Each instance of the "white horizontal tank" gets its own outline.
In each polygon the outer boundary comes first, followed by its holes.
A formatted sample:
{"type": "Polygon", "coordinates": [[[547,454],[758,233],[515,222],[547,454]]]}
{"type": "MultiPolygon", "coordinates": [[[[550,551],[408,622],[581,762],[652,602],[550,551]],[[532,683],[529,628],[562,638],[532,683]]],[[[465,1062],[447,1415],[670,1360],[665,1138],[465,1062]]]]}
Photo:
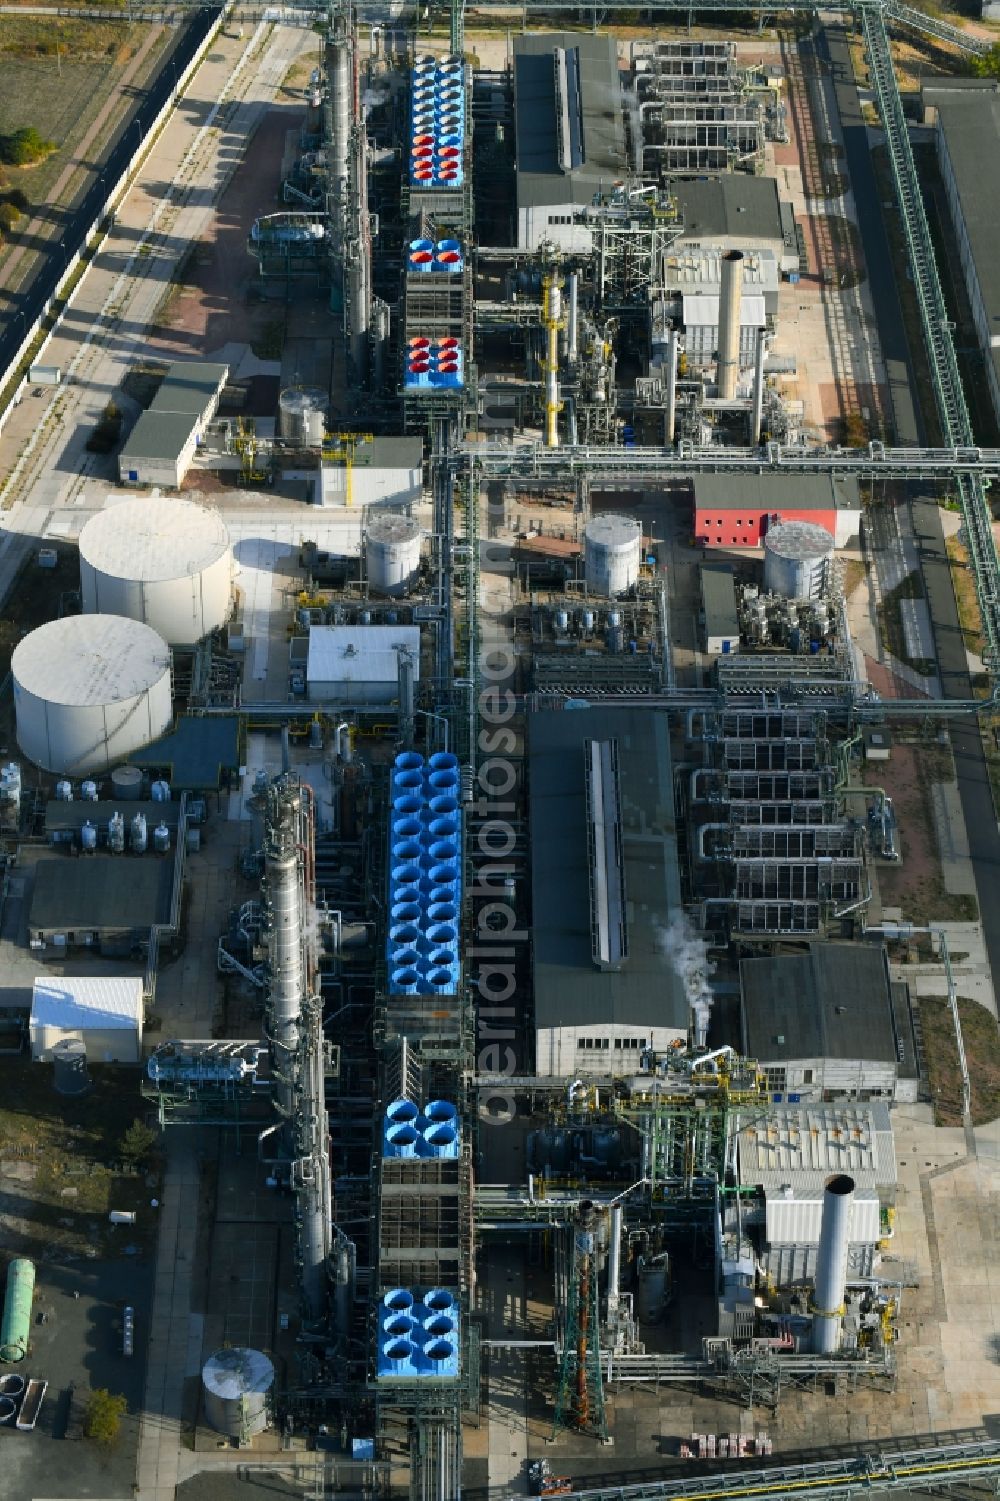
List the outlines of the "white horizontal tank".
{"type": "Polygon", "coordinates": [[[418,523],[410,517],[393,512],[373,516],[368,524],[365,537],[366,570],[370,589],[377,593],[390,596],[398,596],[408,591],[419,575],[421,555],[421,529],[418,523]]]}
{"type": "Polygon", "coordinates": [[[18,743],[26,756],[38,766],[55,773],[78,776],[106,773],[112,766],[164,734],[171,727],[171,652],[161,637],[147,625],[115,615],[86,615],[61,618],[39,627],[18,644],[11,661],[18,743]]]}
{"type": "Polygon", "coordinates": [[[835,538],[824,528],[814,523],[799,521],[778,522],[766,532],[764,540],[764,586],[766,591],[792,600],[808,600],[820,598],[827,588],[831,563],[835,554],[835,538]]]}
{"type": "Polygon", "coordinates": [[[171,646],[192,645],[225,624],[230,613],[234,567],[229,533],[219,514],[191,501],[161,497],[137,497],[110,506],[87,521],[79,537],[83,613],[125,616],[153,627],[171,646]]]}
{"type": "Polygon", "coordinates": [[[642,531],[640,523],[633,518],[612,513],[603,513],[593,517],[588,523],[585,532],[585,571],[588,593],[615,598],[631,589],[638,579],[642,558],[642,531]]]}
{"type": "Polygon", "coordinates": [[[245,1346],[219,1349],[205,1361],[202,1372],[205,1420],[217,1431],[232,1438],[250,1437],[263,1431],[268,1425],[267,1400],[274,1382],[274,1370],[271,1360],[262,1352],[245,1346]]]}

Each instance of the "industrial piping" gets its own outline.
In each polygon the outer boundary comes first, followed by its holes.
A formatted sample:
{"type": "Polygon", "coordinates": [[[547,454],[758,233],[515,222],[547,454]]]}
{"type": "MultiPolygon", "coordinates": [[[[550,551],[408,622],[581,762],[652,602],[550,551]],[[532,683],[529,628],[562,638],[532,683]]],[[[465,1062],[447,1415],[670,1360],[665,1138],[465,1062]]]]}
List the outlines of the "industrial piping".
{"type": "Polygon", "coordinates": [[[718,398],[727,401],[735,400],[739,374],[742,286],[744,257],[742,251],[734,250],[722,256],[719,310],[717,378],[718,398]]]}
{"type": "Polygon", "coordinates": [[[812,1346],[815,1354],[828,1354],[837,1352],[841,1340],[852,1202],[855,1189],[855,1180],[846,1174],[838,1174],[828,1180],[825,1187],[822,1218],[814,1284],[812,1346]]]}

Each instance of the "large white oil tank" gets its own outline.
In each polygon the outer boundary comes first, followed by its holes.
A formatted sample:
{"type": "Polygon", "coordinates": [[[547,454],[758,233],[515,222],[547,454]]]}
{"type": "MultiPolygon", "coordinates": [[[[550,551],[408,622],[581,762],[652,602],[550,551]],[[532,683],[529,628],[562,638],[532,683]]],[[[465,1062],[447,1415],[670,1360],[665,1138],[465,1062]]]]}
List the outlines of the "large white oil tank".
{"type": "Polygon", "coordinates": [[[285,440],[299,447],[320,447],[323,441],[329,404],[323,388],[307,386],[297,386],[285,389],[279,396],[279,434],[285,440]]]}
{"type": "Polygon", "coordinates": [[[133,498],[108,507],[85,523],[79,538],[83,613],[126,616],[151,626],[171,645],[192,645],[225,624],[230,614],[233,573],[232,547],[227,529],[218,513],[191,501],[161,497],[133,498]]]}
{"type": "Polygon", "coordinates": [[[11,660],[18,744],[31,761],[48,771],[74,776],[108,772],[110,767],[166,733],[171,723],[171,654],[164,640],[147,625],[118,615],[68,616],[41,626],[18,643],[11,660]]]}
{"type": "Polygon", "coordinates": [[[824,528],[814,523],[793,520],[778,523],[767,530],[764,540],[764,584],[766,591],[791,599],[807,600],[821,597],[828,583],[830,566],[835,553],[834,537],[824,528]]]}
{"type": "Polygon", "coordinates": [[[585,533],[585,573],[588,592],[602,596],[615,597],[627,592],[637,581],[642,559],[642,531],[640,523],[633,518],[612,513],[605,513],[593,517],[587,525],[585,533]]]}
{"type": "Polygon", "coordinates": [[[241,1439],[262,1432],[268,1425],[267,1398],[274,1382],[274,1370],[271,1360],[262,1352],[245,1346],[219,1349],[205,1361],[202,1372],[205,1420],[217,1431],[232,1438],[241,1439]]]}
{"type": "Polygon", "coordinates": [[[418,523],[410,517],[393,512],[373,516],[368,525],[365,538],[365,552],[366,570],[370,589],[379,594],[396,596],[406,593],[419,575],[421,552],[421,529],[418,523]]]}

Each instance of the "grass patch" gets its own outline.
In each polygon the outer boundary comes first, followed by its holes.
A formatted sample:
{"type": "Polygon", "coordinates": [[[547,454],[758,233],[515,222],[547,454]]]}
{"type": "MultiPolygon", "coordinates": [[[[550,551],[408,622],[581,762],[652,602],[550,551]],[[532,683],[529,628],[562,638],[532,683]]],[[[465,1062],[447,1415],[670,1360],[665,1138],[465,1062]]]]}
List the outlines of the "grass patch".
{"type": "Polygon", "coordinates": [[[968,650],[978,655],[983,649],[982,621],[975,586],[974,575],[970,564],[968,551],[957,535],[946,539],[946,548],[951,568],[952,579],[963,642],[968,650]]]}
{"type": "Polygon", "coordinates": [[[138,28],[133,28],[124,20],[101,20],[36,16],[17,17],[5,15],[0,33],[0,55],[28,58],[51,59],[54,70],[71,58],[77,61],[108,58],[123,64],[136,51],[138,28]]]}
{"type": "Polygon", "coordinates": [[[867,567],[863,560],[856,559],[841,560],[841,567],[842,585],[844,596],[849,599],[862,582],[867,578],[867,567]]]}
{"type": "MultiPolygon", "coordinates": [[[[982,629],[982,620],[967,548],[956,535],[946,539],[946,547],[951,567],[951,575],[962,637],[967,650],[981,656],[985,644],[982,629]]],[[[994,718],[981,718],[979,728],[995,811],[1000,807],[1000,744],[996,722],[994,718]]],[[[974,673],[969,675],[975,698],[987,698],[990,692],[988,674],[974,673]]]]}
{"type": "Polygon", "coordinates": [[[149,1209],[149,1197],[156,1196],[160,1178],[160,1163],[136,1169],[122,1159],[121,1142],[129,1126],[147,1109],[138,1092],[139,1071],[98,1065],[90,1067],[93,1088],[83,1097],[64,1098],[53,1091],[51,1065],[38,1064],[25,1057],[0,1059],[0,1158],[6,1177],[5,1243],[38,1241],[36,1256],[62,1254],[101,1255],[128,1242],[152,1244],[156,1229],[155,1212],[149,1209]],[[136,1212],[138,1221],[124,1232],[109,1225],[107,1215],[112,1208],[136,1212]]]}
{"type": "MultiPolygon", "coordinates": [[[[960,1126],[962,1122],[962,1094],[960,1065],[951,1012],[946,999],[924,997],[919,1003],[924,1052],[934,1106],[935,1124],[943,1126],[960,1126]]],[[[958,1009],[971,1085],[972,1120],[974,1125],[986,1124],[1000,1116],[1000,1032],[991,1013],[974,1001],[959,996],[958,1009]]]]}

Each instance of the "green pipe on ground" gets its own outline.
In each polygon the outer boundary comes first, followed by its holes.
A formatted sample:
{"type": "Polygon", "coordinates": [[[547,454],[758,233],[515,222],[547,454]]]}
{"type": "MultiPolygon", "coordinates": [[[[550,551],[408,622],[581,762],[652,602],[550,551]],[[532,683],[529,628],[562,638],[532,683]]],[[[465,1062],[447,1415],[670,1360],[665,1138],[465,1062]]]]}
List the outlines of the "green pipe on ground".
{"type": "Polygon", "coordinates": [[[20,1362],[27,1354],[30,1333],[32,1305],[35,1277],[35,1266],[29,1259],[17,1258],[9,1264],[2,1322],[0,1326],[0,1362],[20,1362]]]}

